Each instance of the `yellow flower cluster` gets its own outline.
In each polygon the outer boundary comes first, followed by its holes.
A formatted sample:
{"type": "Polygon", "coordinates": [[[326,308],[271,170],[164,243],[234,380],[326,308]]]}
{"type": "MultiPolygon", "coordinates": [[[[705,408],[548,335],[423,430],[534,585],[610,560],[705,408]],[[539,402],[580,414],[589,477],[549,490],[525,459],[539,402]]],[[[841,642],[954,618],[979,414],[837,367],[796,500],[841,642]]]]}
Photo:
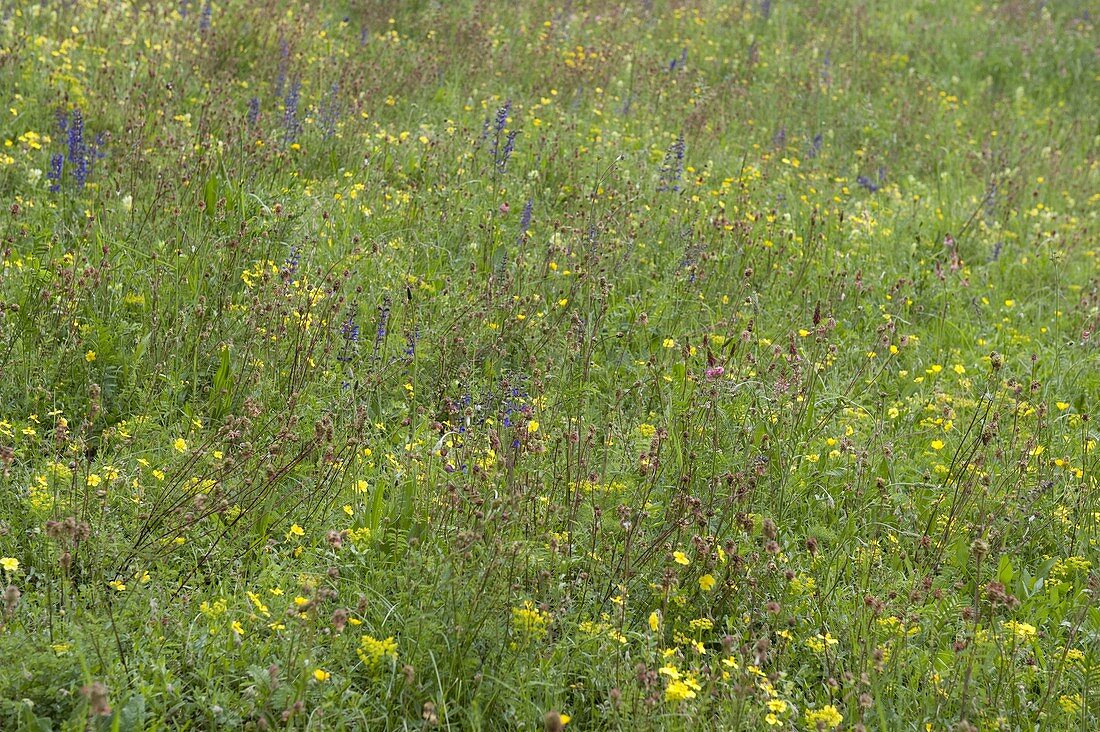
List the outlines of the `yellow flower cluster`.
{"type": "Polygon", "coordinates": [[[1054,583],[1071,582],[1078,578],[1087,576],[1092,566],[1091,562],[1083,557],[1077,556],[1072,556],[1067,558],[1057,560],[1050,570],[1049,575],[1049,582],[1054,583]]]}
{"type": "Polygon", "coordinates": [[[819,709],[807,709],[804,716],[807,728],[813,730],[833,729],[839,726],[843,720],[843,716],[835,706],[831,705],[827,705],[819,709]]]}
{"type": "Polygon", "coordinates": [[[1037,634],[1037,630],[1035,626],[1028,623],[1024,623],[1010,620],[1005,622],[1003,627],[1019,642],[1026,642],[1035,638],[1037,634]]]}
{"type": "Polygon", "coordinates": [[[665,691],[665,700],[672,703],[677,703],[697,697],[696,693],[702,689],[693,672],[681,673],[675,665],[667,665],[659,669],[659,673],[669,679],[665,691]]]}
{"type": "Polygon", "coordinates": [[[512,624],[516,632],[527,638],[534,639],[542,638],[546,635],[552,616],[547,612],[539,609],[530,601],[525,601],[523,605],[512,609],[512,624]]]}
{"type": "Polygon", "coordinates": [[[382,640],[377,639],[369,635],[363,635],[356,651],[357,655],[371,673],[380,669],[383,663],[387,658],[392,661],[397,661],[397,643],[392,636],[382,640]]]}

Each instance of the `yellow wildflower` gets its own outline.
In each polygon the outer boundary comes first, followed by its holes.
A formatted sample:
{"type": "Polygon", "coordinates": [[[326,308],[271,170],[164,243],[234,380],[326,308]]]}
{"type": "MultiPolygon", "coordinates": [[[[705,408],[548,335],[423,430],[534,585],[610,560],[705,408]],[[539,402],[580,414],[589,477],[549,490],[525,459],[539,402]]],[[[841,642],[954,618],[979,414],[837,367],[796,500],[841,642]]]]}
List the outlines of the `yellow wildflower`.
{"type": "Polygon", "coordinates": [[[377,639],[369,635],[363,635],[359,647],[356,652],[361,661],[365,664],[368,670],[372,672],[379,669],[383,661],[388,658],[392,661],[397,661],[397,645],[395,640],[392,636],[382,640],[377,639]]]}
{"type": "Polygon", "coordinates": [[[843,716],[835,706],[831,705],[827,705],[819,709],[812,710],[808,709],[805,713],[806,726],[811,730],[828,729],[832,729],[838,727],[843,720],[843,716]]]}

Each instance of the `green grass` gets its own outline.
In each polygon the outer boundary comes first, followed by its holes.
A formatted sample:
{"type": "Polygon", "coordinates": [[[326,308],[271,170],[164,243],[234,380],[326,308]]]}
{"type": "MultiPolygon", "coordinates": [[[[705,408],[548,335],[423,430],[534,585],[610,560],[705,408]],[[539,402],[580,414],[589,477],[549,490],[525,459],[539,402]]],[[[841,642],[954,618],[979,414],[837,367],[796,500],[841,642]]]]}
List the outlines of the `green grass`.
{"type": "Polygon", "coordinates": [[[1096,25],[1087,3],[662,2],[246,3],[75,3],[7,3],[0,24],[0,197],[0,575],[0,728],[17,730],[318,729],[560,729],[675,729],[1070,730],[1100,726],[1100,495],[1095,407],[1100,396],[1096,25]]]}

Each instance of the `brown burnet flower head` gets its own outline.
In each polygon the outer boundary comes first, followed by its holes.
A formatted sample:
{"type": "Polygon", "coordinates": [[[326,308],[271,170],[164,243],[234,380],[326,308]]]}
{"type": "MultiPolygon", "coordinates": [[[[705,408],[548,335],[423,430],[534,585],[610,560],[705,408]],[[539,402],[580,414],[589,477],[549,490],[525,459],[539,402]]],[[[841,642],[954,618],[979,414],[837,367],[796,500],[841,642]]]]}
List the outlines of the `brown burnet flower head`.
{"type": "Polygon", "coordinates": [[[102,681],[95,681],[92,684],[82,687],[81,692],[84,697],[88,699],[90,713],[94,716],[109,716],[111,713],[111,708],[108,702],[108,688],[102,681]]]}
{"type": "Polygon", "coordinates": [[[0,465],[3,465],[5,476],[14,461],[15,452],[13,447],[4,445],[0,447],[0,465]]]}
{"type": "Polygon", "coordinates": [[[291,706],[284,710],[281,716],[283,722],[286,722],[296,715],[301,713],[304,709],[305,705],[302,700],[296,700],[291,706]]]}
{"type": "Polygon", "coordinates": [[[990,582],[985,586],[986,596],[989,602],[995,607],[999,605],[1003,606],[1009,609],[1014,609],[1020,605],[1020,600],[1008,592],[1003,584],[999,582],[990,582]]]}
{"type": "Polygon", "coordinates": [[[770,640],[766,637],[762,637],[757,640],[754,646],[754,655],[757,666],[763,666],[768,658],[768,653],[770,649],[770,640]]]}
{"type": "Polygon", "coordinates": [[[48,537],[57,541],[70,540],[75,543],[87,540],[91,534],[91,526],[85,522],[79,521],[74,517],[70,516],[61,521],[46,521],[45,530],[48,537]]]}
{"type": "Polygon", "coordinates": [[[14,612],[18,605],[21,597],[21,593],[18,587],[14,585],[10,585],[4,590],[3,597],[3,604],[6,614],[10,615],[14,612]]]}

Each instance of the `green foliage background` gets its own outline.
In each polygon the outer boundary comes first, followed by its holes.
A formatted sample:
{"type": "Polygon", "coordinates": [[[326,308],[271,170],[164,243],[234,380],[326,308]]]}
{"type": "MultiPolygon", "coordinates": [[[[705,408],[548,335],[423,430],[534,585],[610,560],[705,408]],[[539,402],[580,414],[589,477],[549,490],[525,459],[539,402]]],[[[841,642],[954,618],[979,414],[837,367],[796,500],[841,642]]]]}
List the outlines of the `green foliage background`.
{"type": "Polygon", "coordinates": [[[1096,25],[1087,3],[713,2],[99,3],[5,3],[0,30],[0,199],[0,553],[5,591],[0,609],[0,725],[5,729],[742,729],[1094,729],[1100,721],[1097,429],[1090,417],[1100,396],[1096,25]]]}

